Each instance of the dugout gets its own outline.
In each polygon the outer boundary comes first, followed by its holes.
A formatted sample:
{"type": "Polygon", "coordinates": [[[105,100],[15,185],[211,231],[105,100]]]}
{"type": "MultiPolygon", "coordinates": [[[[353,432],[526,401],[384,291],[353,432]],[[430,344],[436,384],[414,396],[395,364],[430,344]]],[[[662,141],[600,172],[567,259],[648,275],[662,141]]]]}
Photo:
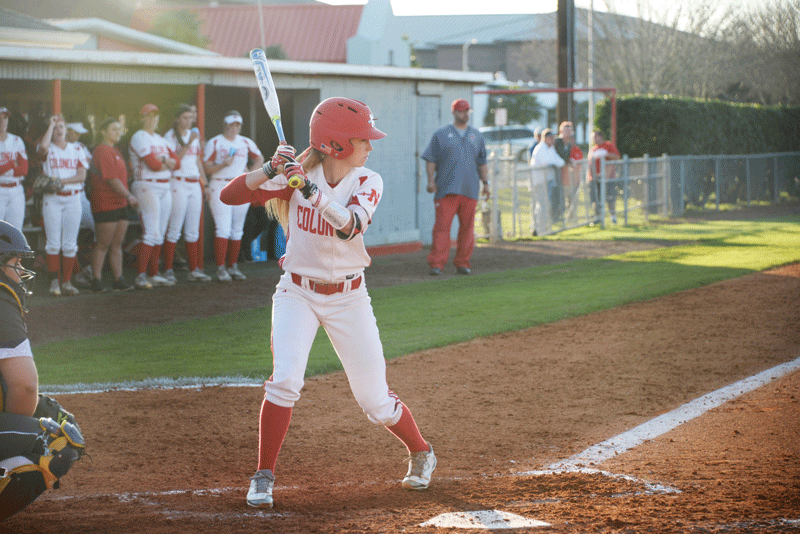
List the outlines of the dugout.
{"type": "MultiPolygon", "coordinates": [[[[244,122],[241,134],[252,138],[266,156],[271,155],[278,141],[265,112],[249,58],[87,50],[34,49],[21,47],[0,47],[0,91],[17,124],[38,123],[55,110],[63,113],[68,121],[83,120],[92,130],[106,116],[119,116],[133,133],[139,108],[150,101],[161,108],[160,134],[171,127],[175,106],[186,101],[198,104],[199,125],[206,140],[221,132],[221,119],[230,108],[241,112],[244,122]]],[[[308,145],[308,119],[318,101],[334,96],[346,96],[366,102],[372,109],[378,127],[387,133],[370,157],[368,166],[383,175],[385,188],[381,206],[364,240],[373,252],[414,249],[429,243],[434,219],[432,195],[427,192],[424,166],[419,158],[435,129],[452,121],[450,105],[455,98],[471,98],[474,87],[488,83],[493,77],[488,73],[270,60],[270,64],[281,105],[287,140],[301,150],[308,145]]],[[[213,223],[206,208],[204,233],[207,256],[213,239],[213,223]]],[[[38,244],[40,230],[28,225],[25,232],[38,244]]]]}

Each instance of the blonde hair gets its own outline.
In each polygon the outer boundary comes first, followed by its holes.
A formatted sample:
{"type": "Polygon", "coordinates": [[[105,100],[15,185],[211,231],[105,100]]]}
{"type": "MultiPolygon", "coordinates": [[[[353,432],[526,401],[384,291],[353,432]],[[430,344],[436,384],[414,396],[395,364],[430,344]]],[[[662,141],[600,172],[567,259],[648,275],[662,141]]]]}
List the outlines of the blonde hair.
{"type": "MultiPolygon", "coordinates": [[[[289,207],[289,201],[281,198],[271,198],[265,205],[267,215],[276,219],[281,225],[284,231],[284,234],[288,233],[289,207]]],[[[322,163],[325,154],[313,147],[309,147],[296,158],[300,161],[304,171],[308,172],[322,163]]]]}

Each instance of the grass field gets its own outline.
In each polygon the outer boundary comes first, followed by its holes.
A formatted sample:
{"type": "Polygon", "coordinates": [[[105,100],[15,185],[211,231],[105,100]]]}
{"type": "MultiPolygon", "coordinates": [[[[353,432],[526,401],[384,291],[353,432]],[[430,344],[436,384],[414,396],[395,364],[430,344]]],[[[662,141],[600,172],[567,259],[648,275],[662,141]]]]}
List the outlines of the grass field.
{"type": "MultiPolygon", "coordinates": [[[[575,240],[658,240],[674,242],[674,246],[594,260],[587,260],[370,290],[387,358],[506,331],[511,331],[681,291],[800,260],[800,225],[795,217],[760,221],[720,221],[678,224],[668,221],[642,226],[617,226],[604,230],[597,227],[575,229],[546,239],[575,240]]],[[[39,345],[34,348],[42,385],[87,384],[163,378],[237,376],[259,380],[268,377],[272,365],[269,349],[270,307],[84,339],[39,345]]],[[[321,328],[309,359],[308,374],[312,375],[340,369],[339,362],[321,328]]]]}

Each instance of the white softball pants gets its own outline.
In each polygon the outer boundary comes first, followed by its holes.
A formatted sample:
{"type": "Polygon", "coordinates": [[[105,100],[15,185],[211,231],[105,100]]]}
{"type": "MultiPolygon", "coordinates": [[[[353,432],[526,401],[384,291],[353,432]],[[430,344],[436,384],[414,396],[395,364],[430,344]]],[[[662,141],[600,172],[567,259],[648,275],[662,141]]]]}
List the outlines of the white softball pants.
{"type": "Polygon", "coordinates": [[[172,206],[172,192],[169,182],[162,183],[140,180],[135,180],[132,185],[132,192],[137,197],[143,225],[142,242],[146,245],[152,246],[163,245],[172,206]]]}
{"type": "Polygon", "coordinates": [[[171,183],[172,193],[172,208],[166,235],[167,242],[176,243],[179,239],[183,230],[185,242],[190,243],[198,241],[200,220],[203,200],[203,193],[200,181],[188,182],[183,179],[179,180],[174,178],[171,183]]]}
{"type": "Polygon", "coordinates": [[[24,222],[26,200],[23,186],[19,184],[13,187],[0,187],[0,220],[6,221],[17,229],[22,230],[24,222]]]}
{"type": "Polygon", "coordinates": [[[357,290],[329,295],[321,295],[295,285],[287,271],[282,277],[273,296],[272,319],[272,347],[274,368],[271,380],[265,383],[266,399],[279,406],[292,407],[299,400],[310,351],[319,326],[324,328],[343,366],[355,399],[371,422],[390,427],[398,422],[402,414],[402,403],[390,393],[386,377],[386,365],[376,320],[371,305],[371,300],[363,282],[357,290]]]}
{"type": "Polygon", "coordinates": [[[250,205],[249,203],[233,206],[225,204],[220,200],[220,192],[229,182],[219,179],[212,179],[210,183],[211,188],[211,192],[209,205],[215,222],[215,237],[237,241],[242,239],[246,216],[250,205]]]}
{"type": "Polygon", "coordinates": [[[78,251],[77,239],[79,234],[82,209],[80,196],[85,194],[82,191],[68,196],[53,194],[45,194],[43,198],[42,213],[46,239],[45,253],[51,255],[58,255],[60,251],[64,257],[75,257],[78,251]]]}

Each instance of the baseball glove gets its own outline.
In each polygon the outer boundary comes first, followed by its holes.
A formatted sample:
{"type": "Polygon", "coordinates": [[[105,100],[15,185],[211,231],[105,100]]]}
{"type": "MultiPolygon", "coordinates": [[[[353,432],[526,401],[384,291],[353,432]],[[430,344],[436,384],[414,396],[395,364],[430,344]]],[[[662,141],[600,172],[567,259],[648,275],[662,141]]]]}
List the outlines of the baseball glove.
{"type": "Polygon", "coordinates": [[[36,194],[51,194],[59,192],[63,188],[63,184],[60,179],[42,174],[35,179],[33,187],[33,192],[36,194]]]}
{"type": "Polygon", "coordinates": [[[77,426],[77,425],[74,415],[63,408],[58,401],[48,396],[39,393],[39,399],[33,417],[37,419],[46,418],[50,418],[60,425],[65,421],[77,426]]]}

